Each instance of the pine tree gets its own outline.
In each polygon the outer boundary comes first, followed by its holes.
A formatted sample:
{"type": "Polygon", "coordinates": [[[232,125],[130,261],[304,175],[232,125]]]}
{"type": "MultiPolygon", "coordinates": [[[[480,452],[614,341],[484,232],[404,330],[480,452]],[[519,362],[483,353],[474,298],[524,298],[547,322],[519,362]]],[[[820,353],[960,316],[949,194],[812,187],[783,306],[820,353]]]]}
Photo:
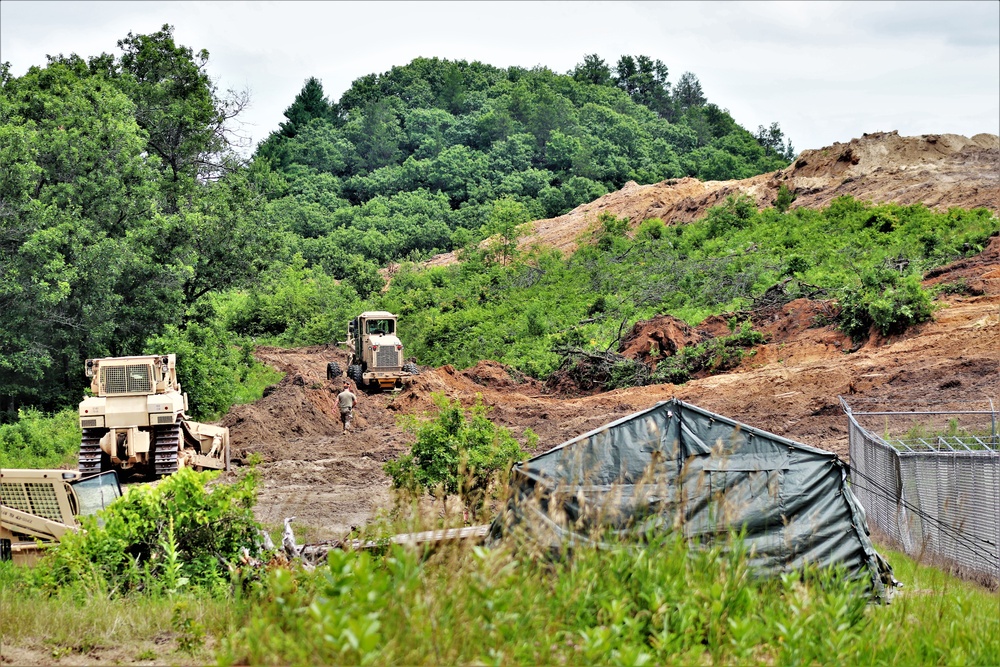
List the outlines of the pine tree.
{"type": "Polygon", "coordinates": [[[289,108],[285,110],[284,114],[288,121],[280,124],[280,133],[288,138],[292,138],[310,121],[316,118],[324,118],[329,116],[331,109],[331,105],[325,98],[322,84],[314,77],[310,77],[305,83],[302,89],[289,108]]]}

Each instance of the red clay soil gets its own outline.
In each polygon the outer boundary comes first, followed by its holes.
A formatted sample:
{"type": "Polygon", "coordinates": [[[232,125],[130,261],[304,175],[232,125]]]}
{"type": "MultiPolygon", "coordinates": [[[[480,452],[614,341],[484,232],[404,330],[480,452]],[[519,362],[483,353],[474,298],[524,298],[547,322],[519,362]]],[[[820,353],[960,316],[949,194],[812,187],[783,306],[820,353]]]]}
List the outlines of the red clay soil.
{"type": "Polygon", "coordinates": [[[681,320],[669,315],[659,315],[651,320],[637,322],[625,335],[618,351],[626,357],[640,360],[654,367],[659,358],[676,354],[682,348],[701,343],[709,337],[707,333],[699,328],[692,327],[681,320]]]}

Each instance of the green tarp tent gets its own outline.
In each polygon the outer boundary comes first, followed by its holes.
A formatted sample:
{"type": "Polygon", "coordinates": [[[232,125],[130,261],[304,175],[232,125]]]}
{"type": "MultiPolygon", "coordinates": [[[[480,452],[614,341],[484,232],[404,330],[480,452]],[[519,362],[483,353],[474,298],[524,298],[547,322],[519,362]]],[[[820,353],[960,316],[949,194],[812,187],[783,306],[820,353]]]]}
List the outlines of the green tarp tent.
{"type": "Polygon", "coordinates": [[[680,530],[693,543],[705,544],[743,530],[753,571],[769,576],[798,569],[808,564],[823,566],[839,564],[851,572],[870,579],[875,596],[885,597],[885,583],[892,581],[891,568],[876,552],[869,537],[863,510],[847,484],[847,466],[834,454],[774,435],[674,399],[603,426],[513,467],[512,484],[515,493],[507,510],[493,523],[494,536],[518,529],[544,545],[557,550],[576,541],[588,541],[613,532],[643,536],[650,530],[680,530]]]}

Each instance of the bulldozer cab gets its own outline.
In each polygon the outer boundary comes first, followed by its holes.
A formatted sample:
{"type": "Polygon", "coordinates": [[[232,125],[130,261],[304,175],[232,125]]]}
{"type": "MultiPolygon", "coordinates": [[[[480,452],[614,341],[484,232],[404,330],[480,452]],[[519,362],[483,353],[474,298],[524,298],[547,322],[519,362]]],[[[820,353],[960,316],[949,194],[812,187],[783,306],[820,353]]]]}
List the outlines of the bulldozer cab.
{"type": "Polygon", "coordinates": [[[176,354],[116,358],[92,359],[86,360],[86,376],[92,378],[91,387],[93,394],[99,397],[160,394],[180,390],[176,376],[176,354]]]}

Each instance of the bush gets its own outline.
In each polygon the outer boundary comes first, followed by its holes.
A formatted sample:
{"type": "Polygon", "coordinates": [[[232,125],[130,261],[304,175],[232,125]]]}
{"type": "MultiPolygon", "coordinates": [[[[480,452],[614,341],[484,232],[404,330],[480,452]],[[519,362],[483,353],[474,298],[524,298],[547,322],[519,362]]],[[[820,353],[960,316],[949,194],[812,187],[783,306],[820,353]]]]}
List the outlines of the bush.
{"type": "Polygon", "coordinates": [[[778,193],[774,205],[777,210],[782,213],[786,212],[789,208],[791,204],[798,196],[791,192],[785,183],[782,183],[779,187],[778,193]]]}
{"type": "Polygon", "coordinates": [[[623,237],[628,229],[630,222],[628,217],[618,218],[610,212],[605,211],[600,214],[598,218],[599,230],[598,228],[597,244],[598,248],[604,251],[609,251],[613,246],[615,238],[623,237]]]}
{"type": "Polygon", "coordinates": [[[253,470],[232,484],[214,484],[210,490],[205,487],[217,474],[184,468],[155,485],[132,486],[124,496],[96,515],[81,517],[81,531],[66,534],[47,554],[36,569],[37,584],[49,591],[80,585],[89,592],[107,594],[125,594],[132,591],[154,594],[170,594],[188,586],[199,587],[210,592],[225,591],[230,580],[229,566],[238,564],[244,546],[252,554],[257,552],[258,526],[253,517],[258,474],[253,470]]]}
{"type": "Polygon", "coordinates": [[[644,220],[639,226],[637,232],[637,237],[652,240],[659,240],[664,234],[666,228],[662,220],[655,218],[644,220]]]}
{"type": "Polygon", "coordinates": [[[723,204],[710,208],[706,216],[708,238],[717,238],[729,232],[743,229],[749,226],[757,214],[757,208],[753,199],[746,195],[729,195],[723,204]]]}
{"type": "MultiPolygon", "coordinates": [[[[422,421],[412,418],[404,422],[407,429],[416,434],[417,438],[409,453],[385,464],[384,469],[392,479],[394,488],[415,491],[439,492],[445,496],[457,493],[473,511],[477,511],[484,501],[487,493],[500,474],[525,455],[518,442],[507,429],[496,425],[486,417],[488,409],[483,403],[480,395],[471,410],[464,410],[458,401],[451,401],[442,394],[434,394],[434,400],[439,412],[434,418],[422,421]]],[[[531,447],[537,442],[537,437],[529,430],[525,432],[531,447]]]]}
{"type": "Polygon", "coordinates": [[[840,310],[838,317],[839,327],[856,341],[865,339],[873,327],[886,336],[900,333],[910,326],[930,319],[934,310],[930,293],[923,289],[917,275],[901,277],[891,270],[875,270],[864,277],[860,286],[843,289],[839,298],[840,310]]]}
{"type": "Polygon", "coordinates": [[[50,415],[46,415],[34,409],[19,410],[18,421],[11,424],[0,425],[0,467],[56,468],[73,462],[81,444],[81,433],[77,410],[66,410],[50,415]]]}

